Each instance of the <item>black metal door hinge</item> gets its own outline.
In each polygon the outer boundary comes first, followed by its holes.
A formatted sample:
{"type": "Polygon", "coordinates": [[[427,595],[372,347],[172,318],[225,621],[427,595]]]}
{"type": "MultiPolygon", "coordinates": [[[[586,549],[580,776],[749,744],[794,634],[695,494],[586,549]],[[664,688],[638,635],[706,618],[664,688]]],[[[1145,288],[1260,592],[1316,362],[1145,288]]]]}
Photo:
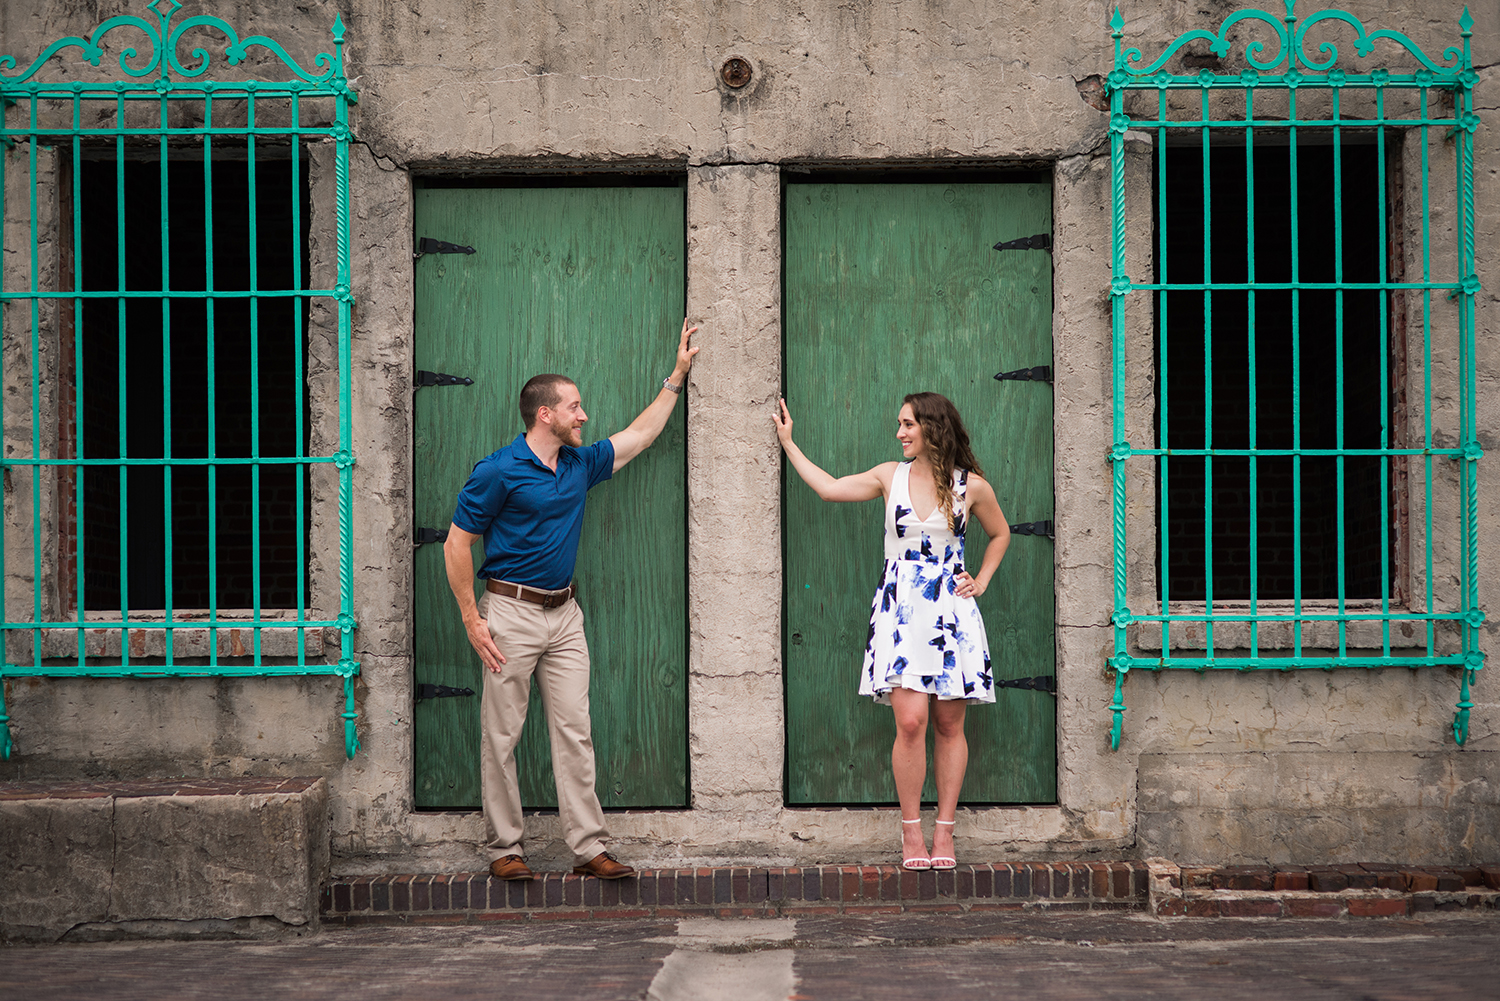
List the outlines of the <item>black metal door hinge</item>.
{"type": "Polygon", "coordinates": [[[414,388],[421,388],[427,386],[439,386],[472,385],[474,381],[471,377],[459,376],[423,370],[417,370],[414,388]]]}
{"type": "Polygon", "coordinates": [[[1052,371],[1051,366],[1043,365],[1003,372],[994,375],[994,379],[1001,381],[1030,381],[1052,383],[1052,371]]]}
{"type": "Polygon", "coordinates": [[[418,527],[415,531],[415,545],[419,546],[423,544],[445,542],[448,536],[448,530],[418,527]]]}
{"type": "Polygon", "coordinates": [[[1041,676],[1031,678],[997,679],[994,683],[995,688],[1012,688],[1044,692],[1055,695],[1057,690],[1055,676],[1041,676]]]}
{"type": "Polygon", "coordinates": [[[426,683],[416,685],[415,701],[421,701],[427,699],[457,697],[471,697],[476,693],[470,688],[456,688],[445,685],[426,683]]]}
{"type": "Polygon", "coordinates": [[[1046,520],[1009,525],[1012,535],[1042,536],[1055,540],[1054,529],[1054,524],[1052,520],[1046,520]]]}
{"type": "Polygon", "coordinates": [[[460,245],[432,238],[423,237],[418,240],[413,259],[419,258],[425,254],[460,254],[472,255],[476,253],[475,247],[460,245]]]}
{"type": "Polygon", "coordinates": [[[1041,250],[1050,251],[1053,245],[1051,235],[1044,233],[1008,241],[1000,242],[994,245],[994,249],[998,251],[1011,250],[1041,250]]]}

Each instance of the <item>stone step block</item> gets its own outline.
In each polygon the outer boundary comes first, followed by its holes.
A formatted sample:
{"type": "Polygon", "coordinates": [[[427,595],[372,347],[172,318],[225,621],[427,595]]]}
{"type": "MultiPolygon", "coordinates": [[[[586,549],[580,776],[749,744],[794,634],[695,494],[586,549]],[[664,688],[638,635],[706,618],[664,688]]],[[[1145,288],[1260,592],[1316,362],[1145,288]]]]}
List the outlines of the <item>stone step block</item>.
{"type": "Polygon", "coordinates": [[[165,781],[0,783],[0,941],[46,941],[130,937],[265,936],[318,928],[319,889],[329,870],[328,795],[324,778],[272,778],[165,781]]]}

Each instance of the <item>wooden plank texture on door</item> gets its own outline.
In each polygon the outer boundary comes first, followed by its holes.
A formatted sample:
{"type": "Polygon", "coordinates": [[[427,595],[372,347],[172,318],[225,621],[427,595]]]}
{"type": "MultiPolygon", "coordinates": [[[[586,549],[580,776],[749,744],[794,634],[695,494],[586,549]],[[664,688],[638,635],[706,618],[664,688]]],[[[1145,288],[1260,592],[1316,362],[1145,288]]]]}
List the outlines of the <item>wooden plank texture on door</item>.
{"type": "MultiPolygon", "coordinates": [[[[918,391],[940,391],[959,406],[984,471],[1012,523],[1052,518],[1052,388],[1044,382],[996,382],[996,372],[1051,363],[1051,259],[1043,250],[995,251],[996,242],[1051,232],[1050,186],[1036,183],[796,183],[787,185],[785,200],[785,387],[798,442],[813,460],[838,476],[901,457],[894,430],[903,395],[918,391]]],[[[880,503],[825,504],[785,466],[785,596],[788,802],[793,804],[894,803],[891,775],[892,710],[856,695],[872,596],[881,569],[883,520],[880,503]]],[[[1033,690],[998,689],[995,706],[974,706],[968,714],[970,758],[963,803],[1051,803],[1056,797],[1055,698],[1033,690]]],[[[1053,544],[1045,538],[1015,536],[1001,569],[981,601],[997,679],[1054,675],[1053,544]]],[[[968,528],[966,553],[976,568],[988,538],[975,519],[968,528]]],[[[936,798],[930,778],[923,799],[936,798]]]]}
{"type": "MultiPolygon", "coordinates": [[[[516,402],[520,388],[531,375],[556,371],[577,381],[587,415],[585,442],[598,441],[628,424],[656,395],[672,367],[685,301],[685,190],[676,186],[424,187],[415,192],[416,234],[474,248],[475,254],[427,254],[416,260],[415,368],[471,377],[475,385],[420,388],[415,397],[414,499],[418,526],[448,528],[458,492],[477,460],[510,442],[523,429],[516,402]]],[[[592,659],[591,701],[601,803],[608,807],[681,807],[687,803],[686,700],[685,406],[680,405],[656,444],[614,478],[589,492],[576,575],[592,659]]],[[[414,790],[419,809],[478,808],[479,700],[478,696],[425,700],[415,705],[414,790]]],[[[414,681],[480,690],[480,664],[465,636],[446,580],[441,545],[420,545],[415,555],[414,681]]],[[[525,806],[555,806],[546,725],[535,684],[518,762],[525,806]]]]}

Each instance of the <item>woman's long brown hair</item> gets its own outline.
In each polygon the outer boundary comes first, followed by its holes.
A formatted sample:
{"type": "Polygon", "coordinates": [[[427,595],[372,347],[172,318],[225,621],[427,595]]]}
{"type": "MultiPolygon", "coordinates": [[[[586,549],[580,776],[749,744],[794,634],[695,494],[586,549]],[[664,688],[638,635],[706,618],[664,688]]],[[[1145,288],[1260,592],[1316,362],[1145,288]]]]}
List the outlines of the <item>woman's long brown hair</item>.
{"type": "Polygon", "coordinates": [[[943,395],[930,392],[907,394],[903,402],[911,407],[915,418],[920,427],[932,467],[939,504],[944,512],[950,531],[954,530],[952,478],[955,468],[962,468],[976,475],[984,475],[971,449],[969,436],[956,406],[943,395]]]}

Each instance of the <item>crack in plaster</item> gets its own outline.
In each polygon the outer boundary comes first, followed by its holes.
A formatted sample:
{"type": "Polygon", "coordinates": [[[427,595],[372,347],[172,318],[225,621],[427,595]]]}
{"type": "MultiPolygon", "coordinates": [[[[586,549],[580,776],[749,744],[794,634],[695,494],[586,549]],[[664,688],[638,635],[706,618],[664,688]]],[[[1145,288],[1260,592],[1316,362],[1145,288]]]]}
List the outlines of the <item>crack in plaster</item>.
{"type": "Polygon", "coordinates": [[[105,915],[107,919],[112,909],[112,905],[116,875],[119,836],[116,823],[117,797],[110,796],[110,829],[111,839],[110,868],[105,900],[105,915]]]}
{"type": "Polygon", "coordinates": [[[731,673],[717,672],[709,672],[701,669],[690,669],[689,676],[698,678],[711,679],[721,678],[773,676],[780,677],[781,673],[780,669],[756,670],[748,670],[731,673]]]}

